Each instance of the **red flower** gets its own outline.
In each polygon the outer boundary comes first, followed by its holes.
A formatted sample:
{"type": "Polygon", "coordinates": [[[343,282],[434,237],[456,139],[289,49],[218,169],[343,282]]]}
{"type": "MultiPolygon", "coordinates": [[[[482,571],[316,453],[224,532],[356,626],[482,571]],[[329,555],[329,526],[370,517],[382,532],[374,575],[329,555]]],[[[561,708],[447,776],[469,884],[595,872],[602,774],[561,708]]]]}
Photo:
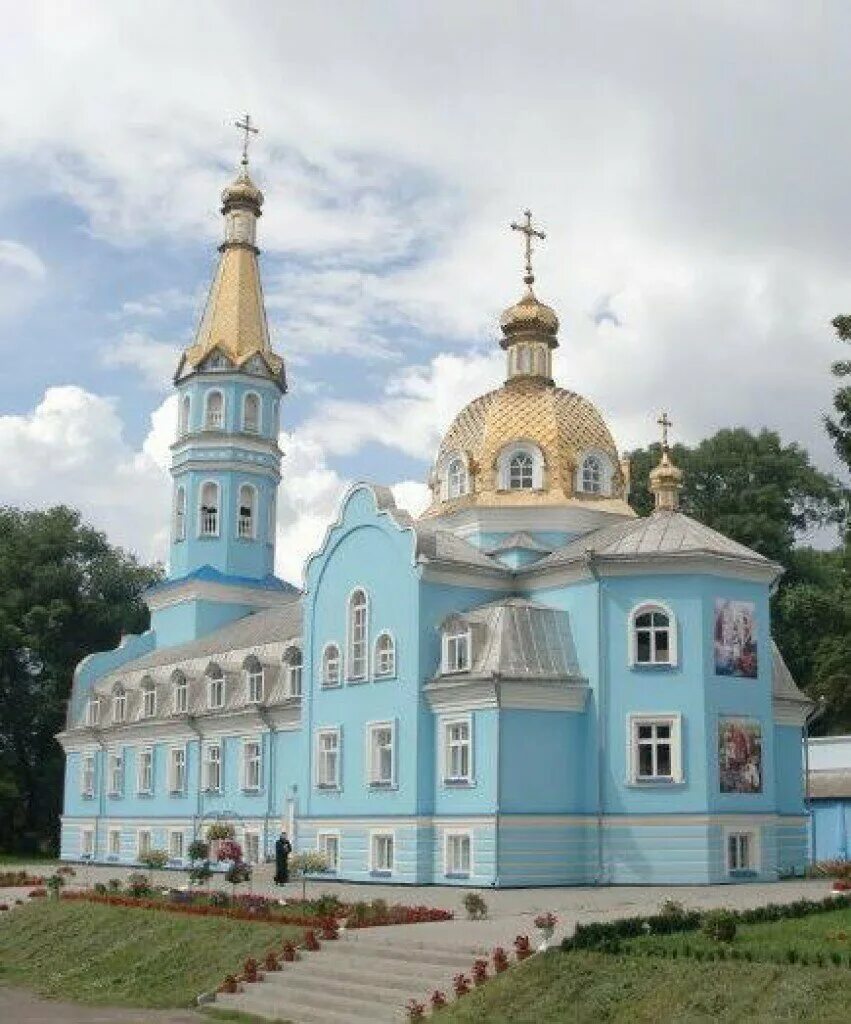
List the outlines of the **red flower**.
{"type": "Polygon", "coordinates": [[[477,987],[482,985],[488,980],[488,961],[484,959],[476,959],[473,965],[473,969],[472,973],[474,982],[477,987]]]}
{"type": "Polygon", "coordinates": [[[422,1021],[425,1017],[425,1005],[411,998],[406,1007],[406,1013],[407,1011],[409,1021],[422,1021]]]}
{"type": "Polygon", "coordinates": [[[492,953],[492,957],[494,966],[495,973],[501,973],[508,969],[509,963],[505,949],[501,947],[495,947],[492,953]]]}
{"type": "Polygon", "coordinates": [[[432,994],[430,1001],[432,1008],[436,1010],[447,1006],[448,1001],[444,993],[439,990],[435,990],[432,994]]]}
{"type": "Polygon", "coordinates": [[[456,996],[460,998],[462,996],[466,994],[470,991],[470,983],[468,978],[462,973],[458,973],[453,980],[453,985],[456,996]]]}

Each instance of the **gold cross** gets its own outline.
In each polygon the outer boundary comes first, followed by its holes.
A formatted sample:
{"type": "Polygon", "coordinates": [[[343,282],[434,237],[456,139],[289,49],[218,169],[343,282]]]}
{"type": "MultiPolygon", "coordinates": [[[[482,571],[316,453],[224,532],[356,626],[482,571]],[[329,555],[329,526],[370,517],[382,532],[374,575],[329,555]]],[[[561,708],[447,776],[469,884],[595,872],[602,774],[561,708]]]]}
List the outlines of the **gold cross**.
{"type": "Polygon", "coordinates": [[[252,125],[250,116],[247,112],[241,121],[237,120],[233,125],[244,132],[244,136],[241,165],[248,166],[248,149],[250,138],[250,134],[258,134],[260,130],[252,125]]]}
{"type": "Polygon", "coordinates": [[[526,209],[523,215],[524,219],[524,223],[511,222],[511,230],[519,231],[523,233],[525,237],[525,271],[524,282],[529,285],[533,284],[534,278],[531,260],[533,251],[532,246],[532,241],[533,237],[543,240],[547,237],[544,232],[532,226],[532,215],[530,210],[526,209]]]}
{"type": "Polygon", "coordinates": [[[669,418],[667,412],[663,411],[660,417],[657,421],[658,425],[662,428],[662,447],[664,450],[668,450],[668,429],[673,426],[673,422],[669,418]]]}

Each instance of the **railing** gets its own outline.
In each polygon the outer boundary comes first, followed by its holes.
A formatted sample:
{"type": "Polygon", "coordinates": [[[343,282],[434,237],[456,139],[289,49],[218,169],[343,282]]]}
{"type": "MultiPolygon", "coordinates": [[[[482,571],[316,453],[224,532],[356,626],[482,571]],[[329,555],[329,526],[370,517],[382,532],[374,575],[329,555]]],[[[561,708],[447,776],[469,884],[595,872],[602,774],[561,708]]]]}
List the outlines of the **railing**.
{"type": "Polygon", "coordinates": [[[215,536],[218,532],[218,510],[204,509],[201,514],[201,534],[204,536],[215,536]]]}
{"type": "Polygon", "coordinates": [[[213,409],[208,409],[205,418],[205,429],[210,430],[218,430],[222,428],[223,424],[223,416],[222,411],[213,409]]]}
{"type": "Polygon", "coordinates": [[[253,536],[253,517],[250,515],[240,515],[238,521],[238,536],[243,539],[251,539],[253,536]]]}

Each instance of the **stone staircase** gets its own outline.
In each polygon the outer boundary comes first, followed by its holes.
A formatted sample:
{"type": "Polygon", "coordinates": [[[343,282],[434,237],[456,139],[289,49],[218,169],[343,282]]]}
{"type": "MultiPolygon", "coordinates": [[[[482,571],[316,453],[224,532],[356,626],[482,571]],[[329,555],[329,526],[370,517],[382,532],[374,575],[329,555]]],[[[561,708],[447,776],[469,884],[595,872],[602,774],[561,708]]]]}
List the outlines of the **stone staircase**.
{"type": "Polygon", "coordinates": [[[283,964],[280,971],[266,973],[263,981],[244,985],[241,993],[216,995],[216,1006],[294,1024],[356,1024],[360,1022],[399,1022],[406,1019],[405,1007],[409,999],[416,998],[426,1003],[434,989],[441,989],[451,999],[453,976],[460,972],[470,976],[473,962],[480,950],[404,942],[394,943],[364,931],[345,934],[340,940],[323,943],[320,951],[311,953],[301,952],[301,960],[283,964]]]}

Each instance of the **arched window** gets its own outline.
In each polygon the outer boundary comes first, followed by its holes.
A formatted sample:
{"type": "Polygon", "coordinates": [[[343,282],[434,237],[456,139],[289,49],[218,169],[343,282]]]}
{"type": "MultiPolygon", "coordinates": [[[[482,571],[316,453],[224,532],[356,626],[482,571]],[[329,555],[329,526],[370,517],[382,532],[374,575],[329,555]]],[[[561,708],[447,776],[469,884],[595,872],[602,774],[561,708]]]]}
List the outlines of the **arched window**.
{"type": "Polygon", "coordinates": [[[322,685],[329,687],[338,686],[340,683],[340,652],[339,647],[335,644],[328,644],[324,647],[322,662],[322,685]]]}
{"type": "Polygon", "coordinates": [[[185,538],[185,523],[186,501],[186,493],[185,489],[182,485],[177,487],[175,493],[174,516],[174,538],[175,542],[182,542],[185,538]]]}
{"type": "Polygon", "coordinates": [[[349,601],[348,623],[347,677],[351,680],[357,681],[366,679],[368,672],[368,651],[367,647],[368,631],[368,601],[365,591],[359,588],[351,594],[349,601]]]}
{"type": "Polygon", "coordinates": [[[454,457],[448,464],[446,473],[447,479],[447,497],[451,499],[461,496],[467,493],[468,488],[467,475],[467,470],[463,459],[459,457],[454,457]]]}
{"type": "Polygon", "coordinates": [[[257,657],[252,655],[246,658],[243,664],[243,672],[246,690],[246,702],[252,704],[262,703],[264,698],[264,667],[257,657]]]}
{"type": "Polygon", "coordinates": [[[303,661],[302,652],[299,647],[292,645],[285,650],[283,657],[287,695],[292,697],[302,695],[302,681],[303,661]]]}
{"type": "Polygon", "coordinates": [[[509,489],[532,489],[534,484],[534,464],[532,456],[526,452],[517,452],[510,458],[508,466],[508,483],[509,489]]]}
{"type": "Polygon", "coordinates": [[[676,665],[677,655],[676,623],[672,612],[667,607],[656,604],[643,604],[631,612],[631,636],[630,645],[631,663],[637,665],[676,665]]]}
{"type": "Polygon", "coordinates": [[[243,399],[242,424],[243,431],[247,433],[259,433],[261,428],[261,405],[259,396],[255,392],[246,393],[243,399]]]}
{"type": "Polygon", "coordinates": [[[98,727],[100,718],[100,701],[95,695],[88,699],[86,707],[86,725],[90,727],[98,727]]]}
{"type": "Polygon", "coordinates": [[[599,457],[595,455],[589,455],[584,459],[582,467],[582,490],[589,493],[600,494],[603,488],[603,471],[601,461],[599,457]]]}
{"type": "Polygon", "coordinates": [[[219,529],[219,510],[220,500],[218,483],[208,481],[202,484],[199,507],[199,536],[218,537],[219,529]]]}
{"type": "Polygon", "coordinates": [[[190,428],[191,399],[189,394],[185,394],[180,401],[179,411],[178,432],[179,436],[184,436],[189,432],[190,428]]]}
{"type": "Polygon", "coordinates": [[[224,674],[220,666],[215,663],[211,663],[207,668],[206,672],[207,682],[208,710],[218,710],[224,708],[225,698],[225,681],[224,674]]]}
{"type": "Polygon", "coordinates": [[[189,709],[188,704],[188,680],[184,673],[177,669],[172,675],[174,702],[174,714],[187,714],[189,709]]]}
{"type": "Polygon", "coordinates": [[[126,718],[126,692],[123,686],[117,684],[113,691],[112,718],[114,724],[120,724],[125,722],[126,718]]]}
{"type": "Polygon", "coordinates": [[[156,691],[154,683],[150,677],[146,677],[142,682],[141,687],[142,700],[141,713],[141,718],[150,718],[156,716],[156,691]]]}
{"type": "Polygon", "coordinates": [[[530,374],[532,369],[531,351],[526,345],[519,348],[518,369],[520,374],[530,374]]]}
{"type": "Polygon", "coordinates": [[[375,676],[389,677],[396,675],[396,652],[393,637],[388,632],[382,632],[377,639],[375,646],[375,676]]]}
{"type": "Polygon", "coordinates": [[[497,461],[498,486],[500,490],[538,490],[544,487],[544,459],[540,448],[532,442],[519,441],[505,447],[499,454],[497,461]]]}
{"type": "Polygon", "coordinates": [[[221,391],[216,390],[212,390],[206,393],[205,408],[204,426],[206,430],[221,430],[224,426],[224,398],[221,391]]]}
{"type": "Polygon", "coordinates": [[[256,522],[257,492],[255,486],[248,484],[242,484],[239,490],[239,501],[237,527],[237,536],[242,539],[254,539],[256,532],[256,522]]]}

